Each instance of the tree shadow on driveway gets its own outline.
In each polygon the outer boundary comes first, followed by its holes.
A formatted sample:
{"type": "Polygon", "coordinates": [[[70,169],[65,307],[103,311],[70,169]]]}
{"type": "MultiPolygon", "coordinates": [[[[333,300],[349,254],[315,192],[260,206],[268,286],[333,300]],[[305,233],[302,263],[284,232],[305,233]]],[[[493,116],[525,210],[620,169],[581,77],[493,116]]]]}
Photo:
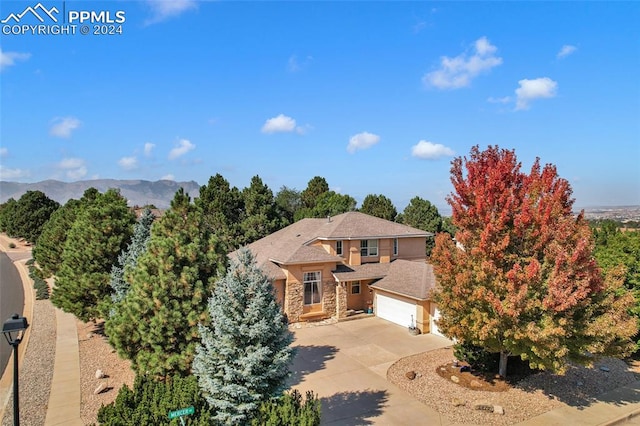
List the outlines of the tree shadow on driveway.
{"type": "Polygon", "coordinates": [[[382,410],[386,404],[388,399],[387,391],[383,390],[366,390],[368,391],[343,392],[337,393],[329,397],[324,397],[320,399],[322,406],[322,424],[337,424],[344,426],[369,425],[373,423],[373,419],[382,414],[382,410]]]}
{"type": "Polygon", "coordinates": [[[334,358],[338,351],[338,347],[327,345],[319,346],[311,345],[309,346],[296,346],[296,354],[291,369],[292,373],[287,382],[288,385],[292,387],[302,382],[302,379],[307,375],[325,368],[326,362],[334,358]]]}

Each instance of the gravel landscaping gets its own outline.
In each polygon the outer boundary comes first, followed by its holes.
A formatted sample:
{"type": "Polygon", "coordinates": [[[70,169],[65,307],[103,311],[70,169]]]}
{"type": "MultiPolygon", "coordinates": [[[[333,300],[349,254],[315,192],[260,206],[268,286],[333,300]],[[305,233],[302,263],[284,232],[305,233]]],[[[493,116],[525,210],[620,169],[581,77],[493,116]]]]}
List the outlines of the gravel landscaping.
{"type": "Polygon", "coordinates": [[[77,321],[79,346],[80,364],[81,398],[81,418],[84,424],[97,423],[97,413],[100,407],[114,401],[120,388],[125,384],[132,387],[136,374],[131,370],[129,361],[120,359],[115,351],[109,344],[105,336],[99,333],[101,326],[91,322],[85,323],[77,321]],[[96,372],[99,368],[106,376],[100,379],[96,378],[96,372]],[[95,391],[100,385],[104,385],[105,389],[96,395],[95,391]]]}
{"type": "MultiPolygon", "coordinates": [[[[55,311],[50,300],[39,300],[34,302],[34,314],[30,322],[30,336],[24,359],[20,368],[19,386],[20,420],[22,425],[35,426],[44,425],[49,397],[55,357],[56,324],[55,311]]],[[[2,421],[2,426],[11,426],[13,422],[13,399],[12,395],[6,407],[5,415],[2,421]]]]}
{"type": "Polygon", "coordinates": [[[534,374],[521,381],[514,387],[504,392],[491,392],[470,390],[442,377],[436,373],[436,369],[454,359],[452,348],[445,348],[404,358],[393,364],[387,372],[387,379],[423,403],[433,408],[453,422],[463,424],[475,424],[508,425],[520,422],[566,404],[573,406],[587,406],[594,401],[597,395],[630,383],[636,380],[635,374],[624,361],[608,358],[596,362],[593,367],[571,366],[565,375],[556,375],[546,372],[534,374]],[[501,406],[504,411],[504,415],[473,408],[478,404],[492,407],[501,406]],[[417,375],[412,381],[405,374],[412,371],[417,375]]]}

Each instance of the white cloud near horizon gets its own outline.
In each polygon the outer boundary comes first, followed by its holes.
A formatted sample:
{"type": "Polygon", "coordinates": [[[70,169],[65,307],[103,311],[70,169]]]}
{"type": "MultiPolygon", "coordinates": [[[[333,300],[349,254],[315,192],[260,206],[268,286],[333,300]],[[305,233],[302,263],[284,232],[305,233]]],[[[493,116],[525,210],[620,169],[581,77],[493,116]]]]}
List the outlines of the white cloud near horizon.
{"type": "Polygon", "coordinates": [[[51,121],[52,125],[49,131],[50,135],[61,138],[70,138],[73,131],[80,127],[81,122],[78,118],[74,117],[57,117],[51,121]]]}
{"type": "Polygon", "coordinates": [[[347,148],[348,153],[353,153],[358,150],[362,150],[367,149],[376,144],[381,140],[380,136],[365,131],[355,135],[350,138],[347,148]]]}
{"type": "Polygon", "coordinates": [[[150,25],[162,22],[180,15],[190,10],[197,9],[198,5],[196,0],[147,0],[147,4],[151,10],[152,16],[145,21],[145,25],[150,25]]]}
{"type": "Polygon", "coordinates": [[[501,57],[496,56],[497,47],[491,44],[487,37],[482,37],[475,41],[472,49],[473,53],[470,56],[466,51],[455,57],[450,57],[444,56],[440,58],[440,67],[434,71],[428,73],[424,75],[422,80],[425,85],[439,89],[456,89],[469,86],[472,80],[483,72],[487,72],[493,68],[502,64],[503,61],[501,57]]]}
{"type": "Polygon", "coordinates": [[[281,133],[292,132],[296,130],[296,120],[291,117],[287,116],[283,114],[279,114],[278,116],[268,119],[267,119],[260,132],[269,134],[274,133],[281,133]]]}
{"type": "Polygon", "coordinates": [[[15,52],[4,52],[0,46],[0,71],[1,71],[11,66],[13,66],[19,61],[26,61],[31,57],[31,53],[15,52]]]}
{"type": "Polygon", "coordinates": [[[25,178],[30,176],[30,170],[19,169],[7,168],[0,164],[0,179],[4,180],[25,178]]]}
{"type": "Polygon", "coordinates": [[[136,157],[135,156],[132,156],[128,157],[122,157],[122,158],[118,160],[118,165],[123,169],[128,171],[136,169],[138,165],[138,161],[136,157]]]}
{"type": "Polygon", "coordinates": [[[156,145],[152,143],[148,142],[144,144],[144,155],[147,157],[151,156],[154,149],[156,145]]]}
{"type": "Polygon", "coordinates": [[[78,158],[66,158],[57,163],[57,168],[63,170],[67,178],[74,180],[78,180],[84,178],[87,174],[87,169],[86,164],[84,159],[78,158]]]}
{"type": "Polygon", "coordinates": [[[422,140],[412,147],[412,156],[422,159],[432,160],[437,159],[443,157],[447,157],[454,156],[455,152],[450,148],[444,145],[423,140],[422,140]]]}
{"type": "Polygon", "coordinates": [[[531,79],[525,79],[519,80],[519,87],[515,90],[516,96],[516,110],[524,110],[528,109],[531,101],[542,98],[552,98],[556,96],[558,86],[557,82],[547,77],[531,79]]]}
{"type": "Polygon", "coordinates": [[[568,56],[574,53],[577,49],[577,47],[572,45],[563,45],[561,49],[557,54],[556,57],[559,58],[563,58],[568,56]]]}
{"type": "Polygon", "coordinates": [[[168,174],[161,177],[160,180],[166,180],[175,181],[175,176],[172,174],[168,174]]]}
{"type": "Polygon", "coordinates": [[[195,149],[196,145],[192,143],[186,139],[182,139],[178,141],[177,146],[172,149],[169,153],[168,158],[169,160],[173,160],[178,158],[195,149]]]}
{"type": "Polygon", "coordinates": [[[5,157],[7,156],[9,152],[7,148],[3,147],[0,147],[0,157],[5,157]]]}

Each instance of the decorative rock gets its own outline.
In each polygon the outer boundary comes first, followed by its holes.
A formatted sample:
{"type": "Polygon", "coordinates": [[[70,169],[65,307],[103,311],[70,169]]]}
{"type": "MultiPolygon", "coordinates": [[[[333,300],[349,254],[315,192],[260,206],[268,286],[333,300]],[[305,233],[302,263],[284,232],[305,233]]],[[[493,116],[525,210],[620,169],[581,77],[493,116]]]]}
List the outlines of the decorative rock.
{"type": "Polygon", "coordinates": [[[478,403],[474,403],[473,408],[475,410],[485,411],[489,412],[493,412],[494,410],[494,406],[485,402],[482,402],[478,403]]]}
{"type": "Polygon", "coordinates": [[[493,408],[493,412],[494,414],[503,415],[505,414],[504,409],[503,407],[498,405],[494,405],[493,408]]]}
{"type": "Polygon", "coordinates": [[[416,375],[415,371],[409,371],[405,373],[405,376],[410,380],[414,380],[416,377],[416,375]]]}
{"type": "Polygon", "coordinates": [[[605,366],[601,366],[599,369],[604,372],[608,372],[610,371],[609,367],[605,366]]]}
{"type": "Polygon", "coordinates": [[[576,383],[576,387],[577,386],[579,387],[584,385],[585,384],[581,381],[577,381],[576,383]]]}
{"type": "Polygon", "coordinates": [[[105,383],[101,383],[94,391],[94,395],[97,395],[105,391],[107,386],[106,385],[105,383]]]}
{"type": "Polygon", "coordinates": [[[105,377],[105,375],[103,371],[99,369],[97,369],[95,375],[96,379],[101,379],[105,377]]]}
{"type": "Polygon", "coordinates": [[[465,404],[465,401],[462,400],[458,398],[453,398],[452,401],[453,406],[457,407],[466,405],[465,404]]]}
{"type": "Polygon", "coordinates": [[[472,380],[470,383],[471,388],[472,387],[476,387],[477,388],[482,387],[482,383],[481,383],[476,380],[472,380]]]}
{"type": "Polygon", "coordinates": [[[454,376],[450,376],[452,377],[450,378],[452,382],[457,383],[459,383],[459,378],[457,376],[453,375],[454,376]]]}
{"type": "Polygon", "coordinates": [[[87,332],[86,338],[89,339],[93,338],[93,334],[94,333],[90,332],[88,334],[87,332]]]}

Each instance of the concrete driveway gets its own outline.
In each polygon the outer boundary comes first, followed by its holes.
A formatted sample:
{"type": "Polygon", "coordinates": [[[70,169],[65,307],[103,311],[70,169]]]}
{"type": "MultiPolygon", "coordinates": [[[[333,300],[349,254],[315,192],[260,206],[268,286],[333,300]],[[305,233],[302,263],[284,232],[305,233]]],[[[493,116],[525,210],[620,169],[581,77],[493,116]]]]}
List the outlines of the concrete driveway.
{"type": "Polygon", "coordinates": [[[376,317],[369,317],[335,324],[303,327],[294,330],[295,336],[294,344],[298,352],[293,364],[293,374],[288,383],[303,394],[310,389],[319,396],[322,402],[322,424],[357,425],[401,425],[414,424],[445,425],[450,423],[434,410],[419,402],[385,379],[387,370],[396,360],[410,355],[452,345],[448,339],[428,334],[416,336],[410,335],[407,329],[376,317]]]}

